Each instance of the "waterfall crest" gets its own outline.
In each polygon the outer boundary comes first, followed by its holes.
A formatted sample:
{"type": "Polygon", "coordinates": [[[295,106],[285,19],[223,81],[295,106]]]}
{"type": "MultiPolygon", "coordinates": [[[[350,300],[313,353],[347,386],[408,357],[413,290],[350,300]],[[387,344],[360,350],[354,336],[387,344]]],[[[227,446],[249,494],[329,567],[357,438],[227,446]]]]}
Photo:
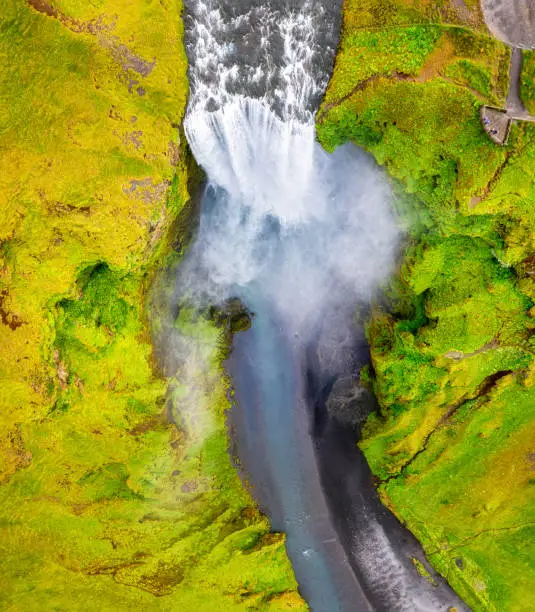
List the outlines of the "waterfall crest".
{"type": "Polygon", "coordinates": [[[247,292],[251,282],[260,284],[264,295],[287,322],[289,332],[303,334],[308,330],[316,330],[318,320],[327,313],[368,298],[374,287],[390,273],[397,243],[397,228],[391,212],[389,187],[376,166],[361,151],[349,146],[329,156],[316,141],[314,115],[327,83],[334,59],[339,23],[339,2],[327,10],[318,0],[286,2],[230,2],[206,0],[191,3],[187,19],[186,43],[190,61],[191,96],[185,123],[186,136],[197,162],[204,168],[218,201],[209,215],[203,216],[193,258],[196,273],[189,274],[193,291],[206,294],[206,299],[215,303],[238,293],[247,292]]]}
{"type": "Polygon", "coordinates": [[[259,100],[286,121],[297,118],[304,123],[313,123],[313,116],[326,88],[334,60],[340,24],[341,0],[333,0],[328,7],[317,0],[186,0],[186,43],[190,65],[190,79],[191,87],[190,110],[202,108],[210,112],[241,95],[259,100]]]}

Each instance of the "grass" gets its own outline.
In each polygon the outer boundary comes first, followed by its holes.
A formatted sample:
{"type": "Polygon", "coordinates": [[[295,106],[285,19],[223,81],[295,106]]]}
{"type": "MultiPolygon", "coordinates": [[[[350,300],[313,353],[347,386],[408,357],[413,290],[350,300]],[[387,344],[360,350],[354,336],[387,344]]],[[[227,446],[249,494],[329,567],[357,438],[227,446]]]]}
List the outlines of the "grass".
{"type": "Polygon", "coordinates": [[[326,103],[338,100],[351,93],[352,89],[360,82],[372,76],[381,74],[388,75],[398,72],[408,75],[416,75],[421,69],[427,56],[432,52],[441,33],[440,28],[432,26],[427,27],[415,26],[391,30],[366,32],[358,31],[344,37],[342,47],[337,57],[338,69],[329,87],[326,98],[326,103]],[[372,57],[370,62],[370,49],[376,49],[376,53],[372,57]]]}
{"type": "Polygon", "coordinates": [[[462,17],[456,3],[384,2],[346,0],[341,50],[323,107],[318,116],[318,137],[328,151],[349,140],[369,150],[389,174],[398,197],[398,212],[406,229],[404,258],[370,321],[368,332],[373,366],[364,375],[377,394],[381,409],[368,419],[361,444],[374,473],[381,479],[380,496],[418,537],[434,565],[474,610],[529,610],[531,596],[529,589],[535,574],[532,546],[526,541],[533,524],[534,495],[530,449],[535,419],[533,320],[534,286],[532,164],[535,139],[532,125],[515,126],[508,148],[498,148],[486,138],[478,117],[481,103],[504,105],[509,50],[486,34],[474,3],[462,17]]]}
{"type": "Polygon", "coordinates": [[[344,18],[345,34],[359,29],[382,29],[400,26],[416,25],[433,23],[448,25],[470,25],[472,29],[485,31],[481,12],[477,0],[469,0],[465,3],[466,9],[459,9],[458,5],[448,0],[439,0],[435,2],[431,2],[424,0],[364,0],[360,2],[353,0],[346,0],[344,7],[344,18]]]}
{"type": "Polygon", "coordinates": [[[520,85],[520,93],[522,101],[531,114],[535,114],[535,53],[530,50],[524,50],[522,53],[523,61],[520,85]]]}
{"type": "Polygon", "coordinates": [[[4,1],[0,21],[2,100],[0,107],[0,389],[0,547],[2,558],[0,607],[5,610],[214,610],[269,610],[304,609],[280,534],[274,534],[242,486],[229,457],[225,420],[229,388],[221,369],[221,331],[200,320],[191,326],[195,334],[205,334],[211,353],[211,386],[203,399],[211,421],[208,435],[198,439],[188,436],[188,423],[168,418],[171,402],[187,403],[189,391],[178,377],[164,378],[156,366],[146,310],[147,288],[177,236],[182,243],[188,234],[180,218],[188,199],[189,158],[179,131],[188,92],[180,2],[137,0],[51,0],[56,17],[34,10],[26,1],[4,1]]]}

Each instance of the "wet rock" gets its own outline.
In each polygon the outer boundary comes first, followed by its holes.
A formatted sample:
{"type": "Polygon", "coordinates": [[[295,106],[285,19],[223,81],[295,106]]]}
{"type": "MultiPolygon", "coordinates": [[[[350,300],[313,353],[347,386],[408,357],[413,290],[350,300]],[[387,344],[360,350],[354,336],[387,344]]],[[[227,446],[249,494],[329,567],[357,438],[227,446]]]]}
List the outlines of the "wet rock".
{"type": "Polygon", "coordinates": [[[235,298],[230,298],[221,307],[211,307],[209,315],[212,320],[220,327],[227,326],[232,333],[247,331],[251,326],[251,317],[253,316],[239,299],[235,298]]]}
{"type": "Polygon", "coordinates": [[[251,319],[248,313],[244,312],[245,313],[240,313],[231,318],[230,323],[230,328],[233,333],[239,332],[246,331],[251,327],[251,319]]]}
{"type": "Polygon", "coordinates": [[[328,398],[326,403],[329,414],[342,424],[349,425],[355,428],[359,428],[363,423],[367,417],[377,406],[377,402],[373,394],[363,387],[360,384],[353,376],[347,376],[338,379],[334,385],[328,398]]]}

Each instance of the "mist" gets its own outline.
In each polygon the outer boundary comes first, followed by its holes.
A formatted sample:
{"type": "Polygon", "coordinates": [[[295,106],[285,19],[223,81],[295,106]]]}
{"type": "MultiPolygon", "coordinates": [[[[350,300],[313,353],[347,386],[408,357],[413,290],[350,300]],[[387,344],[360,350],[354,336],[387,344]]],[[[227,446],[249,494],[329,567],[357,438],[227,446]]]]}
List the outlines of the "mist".
{"type": "Polygon", "coordinates": [[[182,267],[180,283],[191,300],[199,305],[220,304],[232,297],[240,297],[247,307],[249,301],[266,300],[284,321],[288,333],[297,335],[304,341],[310,340],[321,321],[336,316],[351,319],[358,303],[369,302],[375,288],[391,273],[398,242],[398,230],[392,210],[392,192],[380,169],[368,155],[350,144],[341,147],[333,154],[326,153],[316,141],[314,124],[283,121],[259,101],[239,99],[212,113],[191,113],[186,122],[186,133],[193,152],[209,177],[197,237],[182,267]]]}

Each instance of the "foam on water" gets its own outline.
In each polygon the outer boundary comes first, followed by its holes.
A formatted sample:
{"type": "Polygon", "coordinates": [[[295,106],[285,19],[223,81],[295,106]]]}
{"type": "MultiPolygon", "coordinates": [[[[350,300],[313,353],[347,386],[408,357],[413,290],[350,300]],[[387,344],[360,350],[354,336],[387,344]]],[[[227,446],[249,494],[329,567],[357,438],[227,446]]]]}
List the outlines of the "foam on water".
{"type": "Polygon", "coordinates": [[[196,159],[205,170],[210,180],[227,191],[239,206],[248,206],[253,220],[266,215],[276,215],[284,224],[304,221],[314,212],[324,199],[319,191],[313,191],[318,182],[317,178],[318,166],[314,125],[293,120],[283,121],[262,101],[237,95],[216,110],[208,113],[202,106],[191,108],[186,119],[186,135],[196,159]]]}
{"type": "Polygon", "coordinates": [[[326,87],[334,58],[339,29],[341,0],[333,0],[328,8],[316,0],[264,0],[236,0],[232,1],[212,0],[186,0],[186,44],[191,67],[190,74],[191,89],[190,110],[200,108],[214,110],[233,100],[239,94],[262,101],[285,120],[298,119],[305,123],[313,124],[313,116],[326,87]]]}
{"type": "Polygon", "coordinates": [[[197,161],[205,170],[218,201],[215,211],[203,216],[189,275],[192,291],[205,294],[205,298],[215,303],[259,283],[265,296],[288,322],[292,333],[315,329],[316,320],[327,311],[368,297],[375,286],[390,273],[397,242],[397,229],[391,212],[389,187],[374,164],[362,153],[348,146],[331,157],[316,142],[314,116],[333,64],[339,23],[336,3],[328,11],[320,1],[233,3],[210,0],[190,3],[186,38],[190,62],[191,97],[185,123],[186,136],[197,161]]]}

